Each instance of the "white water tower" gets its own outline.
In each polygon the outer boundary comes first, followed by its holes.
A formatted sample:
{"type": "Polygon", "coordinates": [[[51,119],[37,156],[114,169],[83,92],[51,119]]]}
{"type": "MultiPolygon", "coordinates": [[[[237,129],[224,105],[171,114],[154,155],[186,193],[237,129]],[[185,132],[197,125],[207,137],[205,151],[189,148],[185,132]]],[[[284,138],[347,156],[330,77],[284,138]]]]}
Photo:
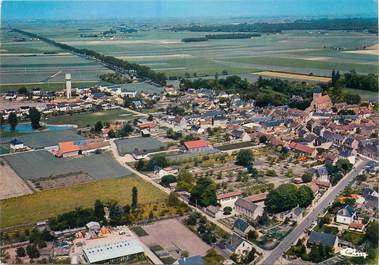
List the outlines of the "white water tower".
{"type": "Polygon", "coordinates": [[[70,73],[66,73],[65,75],[66,87],[66,93],[67,99],[70,99],[71,97],[71,75],[70,73]]]}

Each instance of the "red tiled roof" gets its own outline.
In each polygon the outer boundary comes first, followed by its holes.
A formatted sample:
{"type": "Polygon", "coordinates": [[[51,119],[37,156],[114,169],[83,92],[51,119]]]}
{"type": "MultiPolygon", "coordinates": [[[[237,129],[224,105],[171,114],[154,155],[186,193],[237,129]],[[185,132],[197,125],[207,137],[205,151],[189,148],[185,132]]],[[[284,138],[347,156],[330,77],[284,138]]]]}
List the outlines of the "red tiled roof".
{"type": "Polygon", "coordinates": [[[204,148],[209,147],[209,145],[208,141],[202,140],[192,140],[194,141],[190,141],[184,142],[185,147],[188,149],[188,150],[198,148],[204,148]]]}
{"type": "Polygon", "coordinates": [[[138,125],[139,130],[140,129],[143,129],[150,128],[150,129],[155,127],[156,126],[154,122],[149,122],[147,123],[143,123],[138,125]]]}
{"type": "Polygon", "coordinates": [[[275,146],[282,145],[283,145],[283,143],[280,139],[276,137],[272,137],[270,140],[270,143],[275,146]]]}
{"type": "Polygon", "coordinates": [[[316,100],[316,104],[330,104],[332,103],[330,97],[328,95],[324,95],[324,96],[317,97],[316,100]]]}
{"type": "Polygon", "coordinates": [[[357,229],[361,229],[365,226],[364,225],[363,223],[353,222],[349,225],[349,228],[357,229]]]}
{"type": "Polygon", "coordinates": [[[217,196],[217,200],[220,200],[232,197],[239,196],[243,193],[240,191],[233,191],[235,192],[231,192],[219,194],[217,196]]]}
{"type": "Polygon", "coordinates": [[[58,151],[56,155],[58,156],[62,156],[63,154],[73,152],[78,151],[80,150],[79,146],[75,145],[73,141],[69,141],[65,142],[58,143],[59,147],[58,151]]]}
{"type": "Polygon", "coordinates": [[[265,192],[263,193],[255,194],[244,198],[244,199],[249,201],[252,202],[257,202],[261,201],[266,200],[268,193],[269,192],[265,192]]]}
{"type": "Polygon", "coordinates": [[[289,145],[290,148],[293,149],[294,149],[301,152],[311,154],[313,153],[315,149],[299,143],[293,142],[292,141],[289,145]]]}

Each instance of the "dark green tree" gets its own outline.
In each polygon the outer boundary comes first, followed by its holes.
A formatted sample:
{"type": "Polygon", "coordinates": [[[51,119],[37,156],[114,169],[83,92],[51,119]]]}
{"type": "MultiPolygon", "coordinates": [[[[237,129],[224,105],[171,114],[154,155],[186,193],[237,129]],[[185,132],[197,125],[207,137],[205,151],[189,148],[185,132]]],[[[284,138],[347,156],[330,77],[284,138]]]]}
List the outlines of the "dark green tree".
{"type": "Polygon", "coordinates": [[[25,247],[18,247],[16,250],[17,257],[24,257],[26,256],[26,252],[24,248],[25,247]]]}
{"type": "Polygon", "coordinates": [[[33,129],[37,129],[40,128],[40,124],[41,114],[36,108],[32,107],[29,111],[29,117],[31,121],[31,125],[33,129]]]}
{"type": "Polygon", "coordinates": [[[268,195],[265,203],[266,207],[267,210],[272,213],[277,213],[291,209],[297,206],[298,204],[297,191],[297,187],[293,184],[282,184],[277,188],[270,191],[268,195]]]}
{"type": "Polygon", "coordinates": [[[26,247],[26,251],[29,257],[33,259],[35,258],[39,258],[40,254],[37,248],[34,244],[31,244],[26,247]]]}
{"type": "Polygon", "coordinates": [[[307,185],[302,185],[297,191],[297,197],[298,205],[303,208],[304,208],[310,205],[312,202],[314,198],[314,196],[313,192],[310,187],[306,186],[307,185]]]}
{"type": "Polygon", "coordinates": [[[8,120],[9,126],[10,124],[10,129],[11,131],[15,131],[16,127],[18,123],[18,119],[16,114],[15,112],[11,112],[9,115],[8,120]]]}
{"type": "Polygon", "coordinates": [[[134,186],[132,189],[132,201],[131,205],[132,209],[136,209],[138,206],[138,191],[137,187],[134,186]]]}
{"type": "Polygon", "coordinates": [[[103,125],[102,121],[97,121],[94,126],[95,133],[96,131],[97,133],[101,131],[103,129],[103,125]]]}
{"type": "Polygon", "coordinates": [[[366,230],[366,237],[371,244],[376,247],[377,245],[378,247],[379,235],[379,222],[377,221],[373,221],[369,223],[366,230]]]}
{"type": "Polygon", "coordinates": [[[248,149],[244,149],[240,150],[237,156],[236,161],[237,164],[242,166],[246,166],[250,165],[253,161],[254,159],[252,151],[248,149]]]}
{"type": "Polygon", "coordinates": [[[308,173],[304,173],[302,176],[302,180],[304,183],[308,183],[311,182],[313,177],[312,174],[308,173]]]}
{"type": "Polygon", "coordinates": [[[203,207],[206,207],[210,205],[215,205],[217,204],[216,193],[216,183],[212,180],[209,178],[203,177],[199,179],[198,180],[194,188],[192,189],[190,198],[190,202],[194,204],[199,205],[203,207]]]}
{"type": "Polygon", "coordinates": [[[96,200],[94,206],[94,214],[97,220],[100,221],[104,219],[105,214],[104,207],[103,203],[99,200],[96,200]]]}

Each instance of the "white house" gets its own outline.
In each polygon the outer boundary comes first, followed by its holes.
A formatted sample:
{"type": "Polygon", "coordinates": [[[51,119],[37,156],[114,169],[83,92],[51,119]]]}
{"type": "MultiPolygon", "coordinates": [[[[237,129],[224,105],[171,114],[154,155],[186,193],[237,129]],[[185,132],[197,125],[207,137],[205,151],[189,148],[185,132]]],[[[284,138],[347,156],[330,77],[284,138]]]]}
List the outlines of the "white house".
{"type": "Polygon", "coordinates": [[[336,222],[338,223],[350,225],[353,221],[357,219],[357,215],[354,209],[348,205],[346,205],[346,206],[338,211],[336,217],[336,222]]]}
{"type": "Polygon", "coordinates": [[[240,191],[233,191],[235,192],[231,192],[219,194],[217,196],[217,203],[220,204],[222,209],[226,207],[231,207],[233,210],[235,206],[235,203],[237,200],[242,194],[242,192],[240,191]]]}

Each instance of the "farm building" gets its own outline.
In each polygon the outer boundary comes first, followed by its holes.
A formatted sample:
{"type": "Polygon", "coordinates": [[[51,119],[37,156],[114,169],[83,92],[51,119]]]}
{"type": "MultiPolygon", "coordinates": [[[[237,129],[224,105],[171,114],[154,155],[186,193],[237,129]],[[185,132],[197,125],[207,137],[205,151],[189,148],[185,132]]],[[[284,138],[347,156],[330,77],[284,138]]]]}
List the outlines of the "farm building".
{"type": "Polygon", "coordinates": [[[190,141],[184,142],[184,145],[187,151],[190,152],[198,152],[211,150],[212,148],[211,144],[207,141],[203,140],[192,140],[194,141],[190,141]]]}
{"type": "Polygon", "coordinates": [[[121,263],[138,258],[138,256],[144,256],[144,250],[140,243],[136,240],[125,240],[112,243],[100,245],[88,248],[83,248],[84,258],[89,264],[104,263],[111,263],[109,264],[121,263]]]}

